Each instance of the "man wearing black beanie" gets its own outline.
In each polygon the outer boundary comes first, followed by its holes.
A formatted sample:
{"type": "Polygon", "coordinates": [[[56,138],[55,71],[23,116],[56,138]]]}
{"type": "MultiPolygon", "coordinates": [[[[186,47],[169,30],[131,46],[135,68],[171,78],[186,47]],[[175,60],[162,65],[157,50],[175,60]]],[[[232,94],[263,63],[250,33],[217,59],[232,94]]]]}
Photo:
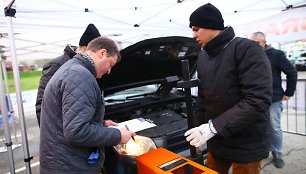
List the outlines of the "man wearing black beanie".
{"type": "Polygon", "coordinates": [[[232,165],[233,173],[240,174],[259,174],[261,169],[262,159],[268,157],[270,144],[269,139],[269,108],[271,104],[272,94],[272,76],[270,63],[264,52],[259,45],[255,42],[245,38],[236,37],[232,26],[224,27],[224,21],[220,12],[216,7],[209,3],[195,10],[190,16],[190,28],[192,29],[194,39],[203,47],[198,56],[197,67],[197,72],[200,83],[198,87],[198,95],[195,106],[194,117],[196,127],[189,130],[185,133],[186,139],[192,146],[201,147],[207,142],[208,151],[207,164],[208,167],[222,174],[227,174],[232,165]]]}
{"type": "Polygon", "coordinates": [[[79,43],[79,47],[77,48],[74,46],[67,45],[64,50],[64,54],[52,60],[46,64],[44,66],[42,72],[42,76],[41,76],[39,85],[38,90],[36,103],[35,108],[36,106],[36,112],[38,123],[39,126],[40,124],[40,116],[42,100],[45,88],[47,84],[56,71],[66,62],[70,59],[76,55],[76,52],[80,53],[81,52],[85,52],[88,44],[90,41],[100,36],[101,36],[98,30],[93,24],[89,24],[80,39],[79,43]]]}
{"type": "Polygon", "coordinates": [[[82,52],[85,52],[88,44],[90,41],[100,36],[101,36],[98,30],[94,25],[95,24],[89,24],[81,37],[79,41],[79,46],[78,50],[82,52]]]}

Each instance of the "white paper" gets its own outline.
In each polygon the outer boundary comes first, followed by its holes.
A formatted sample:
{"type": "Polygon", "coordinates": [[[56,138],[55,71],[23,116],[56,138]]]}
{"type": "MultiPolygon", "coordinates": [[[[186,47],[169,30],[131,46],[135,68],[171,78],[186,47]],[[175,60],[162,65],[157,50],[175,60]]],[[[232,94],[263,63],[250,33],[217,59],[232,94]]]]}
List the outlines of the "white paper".
{"type": "Polygon", "coordinates": [[[147,129],[153,127],[158,126],[151,121],[143,118],[136,118],[138,119],[134,119],[126,121],[119,123],[119,126],[115,127],[116,128],[126,128],[126,126],[128,127],[130,131],[135,132],[136,132],[147,129]]]}

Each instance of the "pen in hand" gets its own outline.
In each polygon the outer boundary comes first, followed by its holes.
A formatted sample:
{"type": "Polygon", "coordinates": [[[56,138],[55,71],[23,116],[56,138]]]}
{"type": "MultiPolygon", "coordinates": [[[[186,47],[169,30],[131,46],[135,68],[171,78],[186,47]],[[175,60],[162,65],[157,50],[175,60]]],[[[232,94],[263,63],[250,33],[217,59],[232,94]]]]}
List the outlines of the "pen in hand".
{"type": "MultiPolygon", "coordinates": [[[[129,127],[125,124],[125,128],[129,131],[130,131],[129,127]]],[[[135,140],[134,136],[131,136],[131,137],[135,142],[135,140]]]]}

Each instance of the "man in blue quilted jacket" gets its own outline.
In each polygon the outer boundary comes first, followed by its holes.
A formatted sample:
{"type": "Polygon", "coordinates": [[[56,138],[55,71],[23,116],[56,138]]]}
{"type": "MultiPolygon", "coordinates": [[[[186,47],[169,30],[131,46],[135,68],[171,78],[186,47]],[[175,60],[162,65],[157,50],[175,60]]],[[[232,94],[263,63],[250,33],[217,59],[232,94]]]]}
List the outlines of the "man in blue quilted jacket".
{"type": "Polygon", "coordinates": [[[265,34],[262,32],[256,32],[252,34],[251,39],[255,41],[265,50],[266,54],[270,61],[272,69],[273,87],[273,93],[272,104],[270,107],[270,119],[272,127],[271,130],[271,153],[272,151],[274,165],[278,168],[282,168],[284,165],[284,161],[282,158],[282,153],[283,149],[282,144],[283,140],[282,136],[281,119],[281,113],[283,109],[282,101],[288,101],[293,95],[296,88],[297,78],[297,73],[295,68],[294,68],[286,57],[283,51],[274,49],[274,48],[266,44],[265,34]],[[286,86],[285,92],[282,87],[282,82],[281,75],[282,71],[286,76],[287,81],[286,86]]]}
{"type": "Polygon", "coordinates": [[[123,129],[110,128],[111,125],[104,123],[104,100],[96,80],[100,78],[105,74],[111,72],[111,68],[120,60],[120,53],[115,43],[110,39],[103,37],[98,37],[90,42],[85,53],[79,53],[59,68],[47,84],[43,98],[41,114],[40,139],[40,173],[45,174],[63,173],[78,174],[94,174],[99,173],[104,161],[104,146],[113,146],[120,143],[125,144],[136,133],[123,129]]]}

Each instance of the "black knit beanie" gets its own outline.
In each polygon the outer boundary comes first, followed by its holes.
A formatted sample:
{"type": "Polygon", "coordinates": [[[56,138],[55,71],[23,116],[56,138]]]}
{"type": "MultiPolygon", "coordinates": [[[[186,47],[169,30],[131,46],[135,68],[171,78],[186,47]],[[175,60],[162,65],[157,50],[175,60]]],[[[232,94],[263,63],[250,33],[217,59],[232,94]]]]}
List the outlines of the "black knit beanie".
{"type": "Polygon", "coordinates": [[[81,37],[79,43],[80,46],[87,46],[90,41],[100,36],[101,36],[98,30],[93,24],[89,24],[86,29],[82,36],[81,37]]]}
{"type": "Polygon", "coordinates": [[[222,30],[224,29],[224,21],[221,13],[216,7],[209,3],[206,4],[202,6],[197,9],[191,14],[189,19],[190,21],[189,27],[191,28],[192,26],[209,29],[222,30]]]}

